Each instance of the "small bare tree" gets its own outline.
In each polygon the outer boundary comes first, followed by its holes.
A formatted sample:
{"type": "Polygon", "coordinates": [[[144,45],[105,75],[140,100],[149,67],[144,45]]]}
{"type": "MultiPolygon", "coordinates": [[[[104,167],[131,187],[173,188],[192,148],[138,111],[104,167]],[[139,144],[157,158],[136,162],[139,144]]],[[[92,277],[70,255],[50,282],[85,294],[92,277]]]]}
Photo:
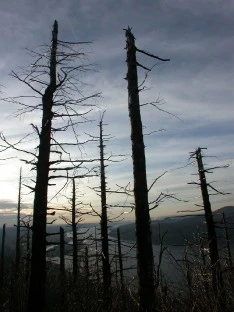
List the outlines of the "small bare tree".
{"type": "MultiPolygon", "coordinates": [[[[79,241],[77,231],[78,233],[78,225],[83,219],[83,215],[86,214],[81,211],[82,207],[84,207],[84,203],[81,201],[77,202],[77,194],[76,187],[75,178],[72,178],[72,196],[70,201],[71,205],[71,208],[64,208],[66,215],[61,216],[61,219],[71,228],[72,232],[72,252],[73,274],[73,281],[75,282],[77,281],[78,271],[78,251],[79,241]]],[[[85,231],[85,232],[81,234],[84,234],[88,231],[85,231]]]]}
{"type": "Polygon", "coordinates": [[[191,182],[188,184],[193,184],[201,186],[200,187],[203,201],[203,205],[206,222],[208,239],[209,251],[210,260],[212,273],[212,279],[213,289],[216,294],[222,293],[223,298],[219,297],[224,304],[223,281],[221,267],[219,254],[218,247],[218,243],[215,224],[211,207],[210,199],[210,195],[208,189],[214,190],[216,194],[225,195],[229,193],[219,192],[215,187],[208,183],[206,177],[206,173],[211,173],[213,169],[224,168],[228,166],[221,166],[223,167],[218,166],[210,168],[204,168],[202,150],[202,148],[198,147],[195,152],[192,152],[190,158],[195,158],[197,163],[199,178],[199,182],[191,182]]]}

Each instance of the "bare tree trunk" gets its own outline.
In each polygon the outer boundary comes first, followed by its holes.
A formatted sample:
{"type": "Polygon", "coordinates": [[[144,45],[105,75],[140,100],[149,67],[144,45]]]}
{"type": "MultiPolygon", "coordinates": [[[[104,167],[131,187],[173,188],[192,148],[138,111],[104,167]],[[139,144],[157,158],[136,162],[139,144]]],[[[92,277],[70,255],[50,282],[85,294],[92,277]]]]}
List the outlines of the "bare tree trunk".
{"type": "Polygon", "coordinates": [[[109,251],[108,230],[107,214],[106,193],[106,180],[105,173],[104,154],[103,133],[103,125],[102,118],[99,125],[100,129],[100,163],[101,185],[101,231],[102,253],[102,261],[103,277],[104,293],[105,297],[109,293],[111,281],[111,275],[109,259],[109,251]]]}
{"type": "Polygon", "coordinates": [[[22,167],[20,170],[19,185],[18,202],[17,211],[17,215],[16,236],[16,247],[15,264],[15,273],[16,277],[18,276],[20,265],[20,219],[21,201],[21,189],[22,171],[22,167]]]}
{"type": "Polygon", "coordinates": [[[1,248],[0,269],[0,284],[1,288],[3,286],[4,276],[4,272],[5,256],[5,236],[6,228],[6,224],[3,224],[2,233],[2,241],[1,248]]]}
{"type": "Polygon", "coordinates": [[[77,250],[78,244],[77,235],[77,231],[76,212],[76,195],[75,184],[75,180],[73,177],[72,181],[73,185],[72,200],[72,224],[73,242],[73,279],[75,282],[77,278],[78,266],[78,259],[77,250]]]}
{"type": "Polygon", "coordinates": [[[216,233],[215,226],[213,218],[213,213],[212,213],[207,184],[206,180],[205,171],[203,164],[202,156],[201,152],[201,148],[196,149],[196,158],[197,162],[200,181],[201,191],[202,195],[206,221],[207,227],[209,247],[209,252],[211,263],[212,272],[213,280],[212,278],[213,284],[213,288],[216,293],[219,291],[221,286],[222,288],[223,283],[220,265],[218,250],[217,238],[216,233]]]}
{"type": "Polygon", "coordinates": [[[126,33],[127,47],[127,62],[128,70],[127,74],[128,88],[128,102],[129,114],[131,125],[132,154],[133,162],[134,187],[135,207],[136,240],[137,246],[137,260],[138,288],[140,300],[140,311],[154,311],[155,295],[154,274],[153,255],[150,220],[148,197],[148,193],[146,173],[146,166],[144,144],[140,108],[138,82],[136,52],[135,39],[129,27],[126,33]]]}
{"type": "Polygon", "coordinates": [[[33,221],[32,248],[31,271],[28,304],[28,312],[37,311],[43,311],[45,307],[45,295],[46,273],[46,224],[47,202],[49,167],[51,140],[51,129],[53,113],[52,114],[53,98],[54,93],[56,90],[56,63],[57,43],[58,25],[56,20],[54,23],[52,34],[52,42],[50,60],[50,82],[46,89],[42,98],[43,112],[41,130],[39,137],[40,138],[38,159],[37,162],[37,175],[35,189],[33,221]]]}

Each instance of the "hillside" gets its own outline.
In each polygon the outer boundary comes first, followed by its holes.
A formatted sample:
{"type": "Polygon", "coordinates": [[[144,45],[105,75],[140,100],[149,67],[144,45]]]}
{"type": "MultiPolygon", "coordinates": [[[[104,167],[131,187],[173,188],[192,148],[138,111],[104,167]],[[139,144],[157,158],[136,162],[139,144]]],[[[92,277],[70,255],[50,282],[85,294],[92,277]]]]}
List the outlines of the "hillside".
{"type": "MultiPolygon", "coordinates": [[[[195,237],[198,232],[202,233],[206,233],[206,227],[205,220],[204,216],[198,215],[199,216],[173,217],[168,217],[161,220],[152,220],[151,224],[153,244],[158,245],[160,241],[159,238],[159,228],[162,235],[163,234],[166,233],[164,242],[169,245],[184,245],[185,241],[193,242],[195,237]]],[[[234,229],[232,229],[232,222],[234,225],[234,206],[226,206],[214,211],[214,218],[216,222],[221,222],[222,218],[222,212],[225,211],[226,220],[229,226],[229,230],[230,240],[233,245],[234,243],[234,229]]],[[[127,223],[119,226],[121,234],[121,239],[135,241],[135,223],[127,223]]],[[[223,237],[223,229],[217,228],[217,237],[223,237]]],[[[110,235],[116,237],[116,229],[113,228],[110,232],[110,235]]]]}
{"type": "MultiPolygon", "coordinates": [[[[159,220],[152,220],[151,224],[153,244],[158,245],[160,241],[159,238],[159,228],[162,235],[163,234],[166,233],[164,243],[170,245],[184,245],[186,240],[192,242],[194,241],[194,237],[198,232],[205,233],[206,231],[205,218],[202,216],[188,216],[184,217],[180,216],[176,216],[174,217],[169,217],[159,220]]],[[[229,233],[231,244],[234,245],[234,206],[226,206],[214,211],[214,217],[216,222],[220,222],[222,219],[222,213],[224,210],[229,229],[229,233]]],[[[130,223],[124,223],[119,226],[120,231],[122,240],[126,240],[135,241],[135,226],[134,221],[130,223]]],[[[6,245],[8,252],[12,252],[15,248],[16,231],[16,227],[6,227],[6,245]]],[[[52,233],[59,232],[60,225],[50,225],[47,229],[47,233],[52,233]]],[[[59,233],[58,235],[48,236],[47,240],[51,242],[59,242],[59,233]]],[[[110,230],[110,234],[113,238],[117,236],[116,227],[112,227],[110,230]]],[[[223,237],[223,230],[217,227],[217,233],[218,237],[223,237]]],[[[21,233],[22,236],[26,235],[25,230],[22,228],[21,233]]],[[[2,229],[0,229],[0,243],[1,241],[2,233],[2,229]]],[[[88,224],[82,226],[94,226],[94,224],[88,224]]],[[[66,243],[71,239],[66,236],[66,243]]],[[[70,229],[65,227],[66,231],[70,229]]]]}

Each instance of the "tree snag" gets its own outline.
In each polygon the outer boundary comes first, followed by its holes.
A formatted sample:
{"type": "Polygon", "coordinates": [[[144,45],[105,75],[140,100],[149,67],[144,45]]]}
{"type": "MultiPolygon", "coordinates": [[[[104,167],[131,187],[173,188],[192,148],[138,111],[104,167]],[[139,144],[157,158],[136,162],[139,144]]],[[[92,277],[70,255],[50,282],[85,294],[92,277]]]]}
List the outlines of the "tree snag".
{"type": "Polygon", "coordinates": [[[215,224],[213,219],[213,215],[209,198],[208,187],[205,174],[206,170],[204,168],[201,151],[201,148],[198,148],[195,153],[198,167],[198,171],[199,175],[201,191],[202,195],[206,221],[207,227],[209,247],[209,251],[211,263],[212,272],[212,276],[213,290],[217,293],[223,283],[222,279],[218,249],[217,237],[216,235],[215,224]]]}
{"type": "Polygon", "coordinates": [[[148,192],[146,172],[146,164],[145,155],[143,134],[140,107],[138,82],[136,52],[135,39],[129,27],[126,31],[127,64],[128,68],[127,76],[128,86],[128,104],[131,127],[132,154],[133,164],[134,186],[135,208],[136,241],[137,245],[137,263],[138,285],[140,304],[139,311],[154,311],[155,295],[154,272],[154,267],[152,243],[151,232],[149,208],[148,197],[148,192]]]}
{"type": "Polygon", "coordinates": [[[99,144],[100,152],[100,171],[101,193],[101,218],[100,222],[101,226],[101,231],[102,253],[102,259],[103,281],[103,285],[104,299],[106,305],[107,303],[107,298],[110,292],[111,276],[109,257],[109,251],[108,228],[107,208],[106,197],[106,179],[105,172],[104,153],[103,132],[103,114],[102,116],[99,124],[100,132],[100,146],[99,144]]]}
{"type": "Polygon", "coordinates": [[[55,20],[52,33],[52,41],[50,59],[50,81],[42,97],[43,112],[41,130],[39,136],[40,140],[38,158],[36,167],[37,173],[35,189],[33,220],[32,249],[31,270],[28,303],[28,312],[37,311],[43,311],[45,304],[46,262],[46,223],[47,203],[47,199],[49,175],[49,165],[51,142],[51,129],[53,113],[52,114],[53,98],[54,93],[56,90],[56,62],[57,44],[58,24],[55,20]]]}

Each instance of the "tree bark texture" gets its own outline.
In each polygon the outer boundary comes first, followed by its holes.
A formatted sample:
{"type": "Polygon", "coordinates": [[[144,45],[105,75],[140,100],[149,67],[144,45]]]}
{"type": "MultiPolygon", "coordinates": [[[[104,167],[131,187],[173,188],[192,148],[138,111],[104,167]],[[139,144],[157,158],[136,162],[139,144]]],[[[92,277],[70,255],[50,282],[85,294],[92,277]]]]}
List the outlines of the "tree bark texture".
{"type": "Polygon", "coordinates": [[[127,62],[128,70],[127,74],[128,88],[128,104],[131,127],[132,154],[133,164],[134,187],[135,207],[136,240],[137,246],[137,260],[138,288],[140,300],[140,311],[154,311],[155,292],[154,277],[154,268],[152,244],[150,219],[148,199],[148,193],[146,171],[146,165],[144,145],[140,106],[138,84],[137,66],[135,40],[135,39],[129,27],[126,32],[127,50],[127,62]]]}

